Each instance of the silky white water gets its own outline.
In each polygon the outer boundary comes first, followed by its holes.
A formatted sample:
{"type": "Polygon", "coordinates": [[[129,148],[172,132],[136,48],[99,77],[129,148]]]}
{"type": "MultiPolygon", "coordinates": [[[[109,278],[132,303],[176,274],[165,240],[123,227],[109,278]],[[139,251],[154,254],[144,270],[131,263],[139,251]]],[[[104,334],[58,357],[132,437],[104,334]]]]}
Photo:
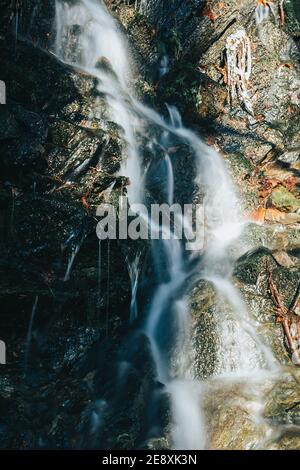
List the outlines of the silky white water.
{"type": "Polygon", "coordinates": [[[56,44],[56,54],[63,61],[81,68],[98,78],[97,88],[100,92],[105,94],[112,119],[123,129],[125,140],[127,144],[126,159],[124,155],[121,174],[128,177],[130,181],[128,189],[129,202],[136,203],[142,201],[143,188],[141,184],[142,178],[140,160],[136,143],[134,129],[137,123],[134,115],[129,112],[125,103],[128,91],[127,84],[130,78],[128,53],[127,52],[126,39],[120,35],[116,24],[102,3],[96,0],[83,0],[76,4],[56,0],[56,23],[57,27],[56,44]],[[75,40],[70,30],[75,25],[80,28],[80,33],[77,37],[77,41],[74,45],[75,40]],[[106,73],[101,67],[101,59],[111,69],[113,73],[106,73]]]}
{"type": "MultiPolygon", "coordinates": [[[[173,417],[172,446],[183,449],[199,449],[210,447],[207,438],[209,425],[206,421],[203,406],[204,382],[199,379],[193,369],[193,353],[190,349],[190,323],[186,289],[190,271],[188,264],[191,258],[200,255],[202,259],[199,265],[199,278],[205,279],[213,284],[223,306],[218,313],[218,333],[220,346],[214,378],[230,373],[233,377],[251,377],[254,372],[273,371],[275,361],[272,354],[258,334],[255,320],[251,318],[237,289],[233,286],[231,278],[233,263],[229,251],[242,234],[244,224],[240,211],[238,199],[222,158],[211,148],[205,145],[195,133],[183,127],[180,115],[176,108],[169,106],[169,121],[137,100],[130,91],[130,58],[125,38],[102,2],[95,0],[82,0],[74,4],[56,0],[56,54],[63,61],[91,74],[97,78],[97,90],[105,96],[111,119],[122,129],[124,142],[123,161],[120,173],[129,178],[128,195],[130,204],[144,202],[151,163],[143,161],[140,137],[149,135],[149,148],[155,149],[156,144],[163,154],[164,173],[163,202],[170,204],[176,201],[172,156],[168,150],[169,142],[176,138],[188,146],[194,157],[197,173],[194,185],[199,187],[204,195],[205,223],[205,245],[200,254],[187,252],[179,239],[152,241],[153,272],[158,274],[151,298],[143,313],[137,306],[137,294],[140,274],[139,257],[135,258],[129,268],[132,290],[130,320],[133,324],[140,314],[145,316],[143,331],[149,339],[158,380],[170,394],[173,417]],[[170,357],[162,333],[172,329],[175,324],[174,357],[170,357]],[[156,137],[150,137],[149,128],[155,129],[156,137]]],[[[91,107],[97,110],[97,97],[91,107]]]]}

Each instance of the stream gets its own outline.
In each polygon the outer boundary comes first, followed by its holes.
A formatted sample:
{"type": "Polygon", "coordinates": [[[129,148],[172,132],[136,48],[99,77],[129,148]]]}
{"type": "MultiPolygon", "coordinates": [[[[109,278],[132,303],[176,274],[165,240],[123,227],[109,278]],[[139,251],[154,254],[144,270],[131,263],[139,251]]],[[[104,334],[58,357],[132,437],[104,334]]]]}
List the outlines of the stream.
{"type": "MultiPolygon", "coordinates": [[[[144,258],[137,253],[135,257],[127,260],[132,290],[132,301],[128,316],[132,329],[148,338],[156,371],[157,388],[153,390],[149,413],[148,438],[160,436],[159,419],[155,404],[162,392],[170,396],[172,447],[176,449],[210,449],[210,428],[208,396],[214,390],[220,391],[229,384],[246,385],[251,398],[246,400],[254,421],[259,423],[263,430],[260,442],[254,444],[256,448],[261,448],[271,432],[262,417],[264,402],[260,384],[279,373],[279,367],[271,351],[259,334],[257,322],[250,314],[232,278],[236,253],[246,224],[243,217],[239,199],[221,156],[204,142],[191,130],[184,127],[178,110],[169,102],[164,117],[137,100],[132,89],[132,61],[126,39],[103,3],[96,0],[82,0],[74,3],[56,0],[56,56],[62,61],[96,77],[98,94],[105,97],[111,120],[122,130],[123,146],[123,162],[119,173],[131,181],[127,188],[128,201],[134,212],[138,213],[140,203],[150,207],[152,203],[185,205],[200,201],[205,213],[205,243],[198,249],[187,249],[186,240],[175,239],[173,225],[170,239],[162,237],[150,241],[147,271],[141,267],[144,258]],[[192,347],[192,334],[193,326],[189,309],[189,294],[196,280],[204,280],[212,285],[219,301],[215,319],[217,326],[217,355],[214,373],[209,378],[199,377],[193,367],[193,356],[198,353],[192,347]],[[180,159],[188,158],[192,178],[189,188],[181,186],[180,159]]],[[[129,366],[127,357],[120,366],[120,375],[123,379],[129,366]]],[[[161,65],[164,74],[168,66],[166,57],[161,65]]],[[[96,96],[90,109],[97,110],[96,96]]],[[[160,234],[166,229],[161,222],[160,234]]],[[[187,221],[182,218],[181,222],[184,227],[187,221]]],[[[98,262],[101,267],[101,253],[98,262]]]]}

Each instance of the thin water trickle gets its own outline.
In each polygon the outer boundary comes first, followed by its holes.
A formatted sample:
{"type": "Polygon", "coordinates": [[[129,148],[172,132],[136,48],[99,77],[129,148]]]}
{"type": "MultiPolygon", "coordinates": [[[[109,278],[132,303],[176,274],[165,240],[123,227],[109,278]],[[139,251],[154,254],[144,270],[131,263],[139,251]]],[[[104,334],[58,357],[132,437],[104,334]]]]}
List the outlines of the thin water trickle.
{"type": "Polygon", "coordinates": [[[169,71],[169,59],[167,55],[165,55],[161,58],[159,66],[159,73],[160,77],[164,77],[169,71]]]}
{"type": "Polygon", "coordinates": [[[17,9],[15,16],[15,40],[16,44],[18,40],[18,33],[19,17],[19,12],[17,9]]]}
{"type": "Polygon", "coordinates": [[[63,281],[66,282],[70,280],[70,277],[73,265],[76,257],[79,251],[81,245],[79,244],[75,244],[77,245],[72,246],[70,255],[69,255],[67,267],[64,277],[63,281]]]}
{"type": "Polygon", "coordinates": [[[94,404],[93,410],[91,411],[90,422],[90,428],[89,430],[92,435],[96,433],[101,427],[104,423],[104,415],[107,408],[107,402],[104,400],[96,400],[94,404]]]}

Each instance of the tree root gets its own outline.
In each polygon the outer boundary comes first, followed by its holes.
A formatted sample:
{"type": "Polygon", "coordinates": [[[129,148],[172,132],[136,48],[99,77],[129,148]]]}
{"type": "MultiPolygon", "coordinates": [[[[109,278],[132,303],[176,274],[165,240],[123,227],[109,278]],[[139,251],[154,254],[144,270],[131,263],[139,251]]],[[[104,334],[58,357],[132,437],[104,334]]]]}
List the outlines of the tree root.
{"type": "Polygon", "coordinates": [[[291,307],[287,308],[284,303],[276,285],[273,279],[272,271],[268,262],[267,264],[268,280],[271,297],[276,308],[277,312],[277,322],[281,323],[282,325],[285,337],[288,347],[290,353],[292,357],[292,361],[295,366],[300,366],[300,354],[299,350],[298,345],[299,338],[297,332],[295,334],[294,330],[297,329],[300,319],[294,312],[299,300],[300,291],[299,286],[294,299],[291,307]]]}

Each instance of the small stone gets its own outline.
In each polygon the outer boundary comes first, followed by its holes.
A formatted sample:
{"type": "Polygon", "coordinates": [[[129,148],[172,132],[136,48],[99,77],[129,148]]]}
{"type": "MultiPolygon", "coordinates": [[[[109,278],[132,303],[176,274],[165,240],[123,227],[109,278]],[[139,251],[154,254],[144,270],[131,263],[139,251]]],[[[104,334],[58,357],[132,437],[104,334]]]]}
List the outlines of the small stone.
{"type": "Polygon", "coordinates": [[[300,207],[300,200],[295,197],[292,193],[282,186],[279,186],[274,189],[268,201],[269,205],[281,210],[289,212],[293,212],[297,211],[300,207]]]}

